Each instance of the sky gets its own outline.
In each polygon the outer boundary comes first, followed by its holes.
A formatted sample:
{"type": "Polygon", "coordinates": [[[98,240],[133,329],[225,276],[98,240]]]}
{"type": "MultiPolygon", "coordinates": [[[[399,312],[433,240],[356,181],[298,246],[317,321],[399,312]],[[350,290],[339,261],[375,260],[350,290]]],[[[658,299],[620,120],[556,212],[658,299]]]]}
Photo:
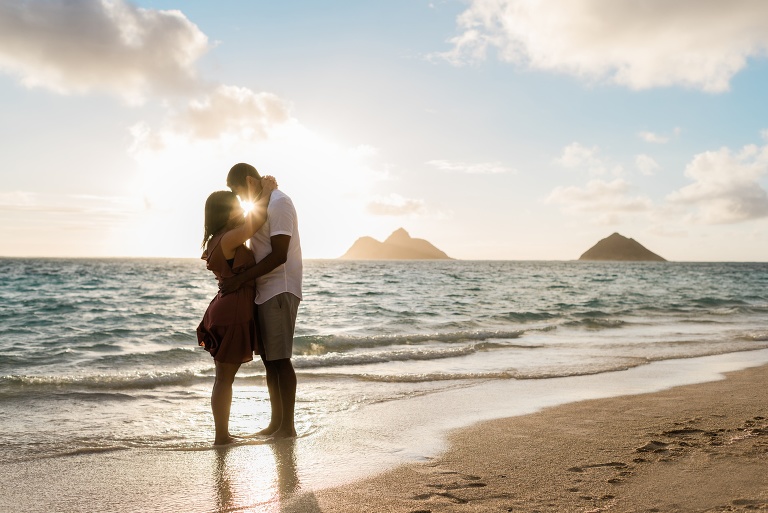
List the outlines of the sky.
{"type": "Polygon", "coordinates": [[[297,207],[304,258],[337,258],[362,235],[382,240],[400,226],[458,259],[571,260],[616,231],[672,261],[768,261],[768,3],[763,0],[613,0],[524,0],[252,1],[0,0],[0,256],[128,256],[199,257],[205,199],[212,191],[224,189],[227,170],[237,162],[250,162],[263,174],[273,175],[297,207]]]}

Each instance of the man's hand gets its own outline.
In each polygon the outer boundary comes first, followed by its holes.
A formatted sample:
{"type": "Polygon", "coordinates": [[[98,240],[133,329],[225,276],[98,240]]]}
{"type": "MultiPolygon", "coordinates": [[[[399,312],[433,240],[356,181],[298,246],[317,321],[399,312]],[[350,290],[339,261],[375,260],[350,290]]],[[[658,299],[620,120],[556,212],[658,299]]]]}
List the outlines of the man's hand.
{"type": "Polygon", "coordinates": [[[238,290],[243,284],[242,275],[237,275],[232,277],[224,279],[219,282],[219,290],[222,295],[226,295],[234,292],[238,290]]]}

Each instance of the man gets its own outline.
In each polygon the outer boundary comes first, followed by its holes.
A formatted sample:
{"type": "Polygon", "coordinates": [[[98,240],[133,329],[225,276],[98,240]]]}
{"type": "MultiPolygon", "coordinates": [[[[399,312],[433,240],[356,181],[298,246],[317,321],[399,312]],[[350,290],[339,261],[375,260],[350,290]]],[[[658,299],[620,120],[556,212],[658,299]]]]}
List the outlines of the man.
{"type": "MultiPolygon", "coordinates": [[[[271,419],[269,425],[258,433],[276,438],[295,437],[294,414],[296,387],[296,376],[291,362],[293,339],[297,311],[302,295],[302,259],[296,211],[290,198],[280,190],[274,190],[271,195],[267,211],[267,221],[250,240],[250,246],[257,262],[255,266],[222,283],[221,289],[223,293],[231,292],[247,281],[256,280],[256,315],[259,328],[259,345],[260,355],[266,369],[266,377],[271,407],[271,419]]],[[[253,201],[262,193],[261,177],[255,168],[249,164],[239,163],[230,169],[227,179],[227,186],[243,200],[253,201]]]]}

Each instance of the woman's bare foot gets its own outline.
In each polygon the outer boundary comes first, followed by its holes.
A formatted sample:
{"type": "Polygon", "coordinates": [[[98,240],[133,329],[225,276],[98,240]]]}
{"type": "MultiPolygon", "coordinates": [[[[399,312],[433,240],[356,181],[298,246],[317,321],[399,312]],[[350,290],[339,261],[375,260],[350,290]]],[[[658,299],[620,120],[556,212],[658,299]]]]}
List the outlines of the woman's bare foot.
{"type": "Polygon", "coordinates": [[[214,446],[223,446],[230,445],[236,443],[240,438],[228,434],[223,437],[217,437],[214,442],[214,446]]]}

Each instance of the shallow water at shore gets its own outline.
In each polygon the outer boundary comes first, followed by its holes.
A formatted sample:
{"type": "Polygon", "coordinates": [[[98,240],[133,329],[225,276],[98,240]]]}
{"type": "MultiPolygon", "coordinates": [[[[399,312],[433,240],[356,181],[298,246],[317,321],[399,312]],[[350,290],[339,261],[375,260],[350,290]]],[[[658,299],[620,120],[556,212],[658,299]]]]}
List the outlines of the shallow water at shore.
{"type": "Polygon", "coordinates": [[[530,413],[569,402],[652,392],[676,386],[722,379],[722,373],[768,363],[768,349],[696,358],[660,361],[623,371],[539,380],[488,380],[466,386],[384,403],[369,404],[353,410],[342,411],[314,431],[302,433],[297,439],[277,442],[254,440],[221,449],[200,446],[163,450],[157,447],[128,450],[80,452],[63,457],[0,463],[6,474],[15,476],[4,485],[4,502],[0,510],[37,512],[58,511],[100,512],[108,511],[247,511],[319,513],[321,509],[314,493],[324,489],[353,482],[406,463],[430,462],[445,449],[448,431],[485,420],[530,413]]]}
{"type": "MultiPolygon", "coordinates": [[[[525,262],[364,262],[306,261],[305,298],[300,308],[293,360],[300,380],[296,419],[302,440],[320,439],[344,415],[401,402],[416,402],[497,382],[525,387],[537,382],[554,383],[561,377],[599,375],[676,359],[768,348],[768,264],[525,262]]],[[[194,330],[216,289],[212,276],[197,260],[92,260],[0,259],[2,304],[0,326],[7,344],[0,356],[0,412],[5,422],[0,438],[0,463],[105,451],[158,450],[194,450],[210,446],[212,435],[209,401],[213,372],[210,356],[195,345],[194,330]]],[[[231,431],[251,434],[266,424],[268,405],[261,363],[244,364],[236,379],[231,431]]],[[[491,405],[479,404],[482,410],[495,411],[491,405]]]]}

